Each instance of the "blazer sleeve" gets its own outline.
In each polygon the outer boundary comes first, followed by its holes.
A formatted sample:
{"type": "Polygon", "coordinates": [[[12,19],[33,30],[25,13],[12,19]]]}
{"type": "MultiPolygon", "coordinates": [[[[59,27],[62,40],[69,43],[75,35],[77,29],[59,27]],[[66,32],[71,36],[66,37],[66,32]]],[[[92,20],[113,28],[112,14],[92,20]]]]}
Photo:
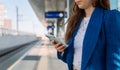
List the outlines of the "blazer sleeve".
{"type": "Polygon", "coordinates": [[[64,54],[60,54],[58,51],[57,54],[58,59],[62,60],[63,62],[68,63],[66,62],[67,52],[68,54],[67,49],[69,48],[66,48],[63,53],[64,54]]]}
{"type": "Polygon", "coordinates": [[[64,51],[62,55],[58,53],[60,52],[57,52],[57,55],[58,59],[60,59],[64,62],[66,63],[70,60],[72,60],[71,56],[73,56],[73,52],[74,52],[72,48],[74,48],[70,46],[73,46],[73,40],[74,39],[70,38],[67,43],[68,46],[64,51]]]}
{"type": "Polygon", "coordinates": [[[113,11],[109,11],[107,14],[105,26],[106,30],[105,28],[106,32],[106,51],[107,49],[106,54],[106,70],[120,70],[120,12],[116,10],[111,10],[113,11]]]}

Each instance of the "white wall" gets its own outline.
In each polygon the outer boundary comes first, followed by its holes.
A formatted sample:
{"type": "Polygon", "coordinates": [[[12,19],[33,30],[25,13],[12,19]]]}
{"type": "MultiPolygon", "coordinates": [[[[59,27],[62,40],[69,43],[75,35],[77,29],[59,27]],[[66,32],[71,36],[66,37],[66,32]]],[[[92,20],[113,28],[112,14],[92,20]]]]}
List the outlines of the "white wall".
{"type": "Polygon", "coordinates": [[[0,55],[5,52],[6,52],[6,48],[7,50],[7,51],[15,48],[22,45],[32,42],[38,39],[34,36],[25,35],[23,36],[9,36],[11,35],[7,36],[0,37],[0,55]]]}

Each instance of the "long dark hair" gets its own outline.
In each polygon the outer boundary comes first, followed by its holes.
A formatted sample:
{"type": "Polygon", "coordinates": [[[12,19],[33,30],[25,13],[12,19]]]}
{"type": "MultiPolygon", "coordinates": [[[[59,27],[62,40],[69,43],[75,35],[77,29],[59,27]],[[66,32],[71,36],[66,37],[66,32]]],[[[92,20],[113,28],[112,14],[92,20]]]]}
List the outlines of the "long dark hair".
{"type": "MultiPolygon", "coordinates": [[[[84,10],[79,8],[75,2],[74,1],[72,11],[72,15],[68,20],[67,30],[65,35],[65,39],[66,43],[71,36],[73,31],[77,24],[77,22],[85,16],[85,14],[84,10]]],[[[109,10],[110,8],[109,0],[92,0],[92,5],[95,7],[100,7],[104,9],[109,10]]]]}

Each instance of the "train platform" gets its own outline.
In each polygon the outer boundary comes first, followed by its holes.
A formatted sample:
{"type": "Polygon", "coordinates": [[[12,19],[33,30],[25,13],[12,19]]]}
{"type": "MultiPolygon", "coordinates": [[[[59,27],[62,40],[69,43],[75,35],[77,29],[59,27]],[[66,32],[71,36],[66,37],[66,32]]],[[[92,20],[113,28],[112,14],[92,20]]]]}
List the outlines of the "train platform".
{"type": "Polygon", "coordinates": [[[68,70],[67,67],[67,65],[61,61],[62,60],[57,59],[56,52],[57,52],[53,45],[50,45],[52,44],[48,41],[50,40],[46,40],[41,42],[36,43],[34,47],[33,47],[28,51],[21,57],[13,64],[6,70],[68,70]]]}

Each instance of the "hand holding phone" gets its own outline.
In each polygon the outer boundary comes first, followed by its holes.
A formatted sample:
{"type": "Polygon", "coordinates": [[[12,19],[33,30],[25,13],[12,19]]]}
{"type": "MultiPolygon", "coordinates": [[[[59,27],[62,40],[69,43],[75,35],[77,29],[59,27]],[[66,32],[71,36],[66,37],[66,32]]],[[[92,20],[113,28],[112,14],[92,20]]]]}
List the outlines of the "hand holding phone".
{"type": "Polygon", "coordinates": [[[54,36],[55,35],[48,35],[48,34],[45,36],[49,38],[49,40],[53,40],[64,45],[65,45],[66,48],[68,46],[63,40],[59,38],[54,36]]]}

